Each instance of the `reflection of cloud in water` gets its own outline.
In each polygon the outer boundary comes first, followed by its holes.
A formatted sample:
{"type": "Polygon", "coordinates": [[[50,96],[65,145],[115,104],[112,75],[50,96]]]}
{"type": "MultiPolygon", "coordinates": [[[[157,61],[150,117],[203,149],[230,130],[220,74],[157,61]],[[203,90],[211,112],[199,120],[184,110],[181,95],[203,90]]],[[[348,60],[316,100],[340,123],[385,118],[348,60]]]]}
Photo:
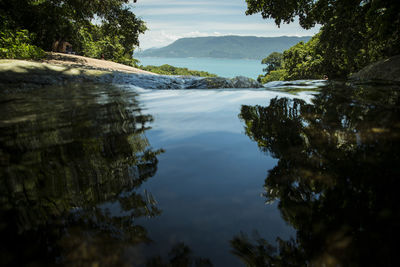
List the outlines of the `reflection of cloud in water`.
{"type": "Polygon", "coordinates": [[[140,98],[146,111],[155,117],[153,128],[161,132],[159,137],[164,139],[186,137],[201,133],[212,132],[223,132],[240,133],[244,130],[237,116],[239,114],[241,105],[267,105],[272,98],[279,97],[300,98],[308,102],[313,98],[312,94],[304,92],[296,95],[290,95],[285,93],[260,90],[236,90],[231,90],[140,90],[140,98]]]}

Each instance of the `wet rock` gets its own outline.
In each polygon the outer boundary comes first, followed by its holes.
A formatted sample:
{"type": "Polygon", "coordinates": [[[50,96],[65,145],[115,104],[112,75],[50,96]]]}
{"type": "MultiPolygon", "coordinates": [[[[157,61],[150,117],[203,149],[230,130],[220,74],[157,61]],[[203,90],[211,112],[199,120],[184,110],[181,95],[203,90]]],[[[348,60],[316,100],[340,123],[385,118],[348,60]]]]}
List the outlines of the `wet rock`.
{"type": "Polygon", "coordinates": [[[193,80],[188,88],[205,89],[231,88],[261,88],[264,86],[253,79],[241,76],[237,76],[239,77],[232,78],[214,77],[200,78],[196,80],[193,80]]]}
{"type": "Polygon", "coordinates": [[[238,76],[232,79],[233,87],[234,88],[262,88],[263,86],[262,84],[253,79],[242,76],[238,76]]]}
{"type": "Polygon", "coordinates": [[[180,76],[151,75],[141,74],[120,74],[114,77],[113,83],[120,84],[128,84],[147,89],[208,89],[231,88],[261,88],[263,85],[252,79],[245,77],[226,78],[220,77],[206,77],[180,76]]]}

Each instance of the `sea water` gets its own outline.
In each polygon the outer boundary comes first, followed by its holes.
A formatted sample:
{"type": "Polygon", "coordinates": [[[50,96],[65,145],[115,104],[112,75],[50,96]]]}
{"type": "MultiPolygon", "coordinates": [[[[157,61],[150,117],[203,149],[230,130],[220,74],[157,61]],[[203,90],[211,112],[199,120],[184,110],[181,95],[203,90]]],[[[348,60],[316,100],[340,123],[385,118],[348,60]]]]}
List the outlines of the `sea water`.
{"type": "Polygon", "coordinates": [[[255,79],[261,74],[263,73],[263,69],[266,66],[261,64],[261,60],[245,59],[233,59],[211,58],[171,58],[149,57],[143,57],[139,58],[140,64],[145,66],[149,65],[160,66],[164,64],[168,64],[177,67],[187,68],[191,70],[205,71],[211,73],[215,74],[222,77],[232,78],[238,76],[243,76],[255,79]]]}

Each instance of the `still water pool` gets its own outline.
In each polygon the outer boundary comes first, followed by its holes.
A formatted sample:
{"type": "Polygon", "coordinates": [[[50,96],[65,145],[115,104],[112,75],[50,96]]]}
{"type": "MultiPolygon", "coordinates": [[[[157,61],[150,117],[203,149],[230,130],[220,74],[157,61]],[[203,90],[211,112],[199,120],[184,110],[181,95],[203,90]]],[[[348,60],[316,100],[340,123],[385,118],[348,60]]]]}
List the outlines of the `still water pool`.
{"type": "Polygon", "coordinates": [[[281,85],[269,89],[201,90],[150,90],[129,86],[74,84],[19,91],[7,90],[0,91],[0,207],[1,265],[14,265],[143,266],[322,266],[396,266],[397,256],[394,246],[399,229],[398,193],[400,153],[399,88],[395,86],[372,87],[368,86],[349,87],[318,82],[301,82],[281,85]],[[308,90],[294,94],[282,92],[302,87],[308,90]]]}

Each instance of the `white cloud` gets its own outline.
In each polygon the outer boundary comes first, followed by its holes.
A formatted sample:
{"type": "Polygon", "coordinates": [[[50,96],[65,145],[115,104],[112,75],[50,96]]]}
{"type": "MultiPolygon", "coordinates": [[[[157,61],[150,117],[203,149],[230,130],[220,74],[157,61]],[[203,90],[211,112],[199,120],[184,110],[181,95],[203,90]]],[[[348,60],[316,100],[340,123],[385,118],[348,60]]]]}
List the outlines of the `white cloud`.
{"type": "Polygon", "coordinates": [[[284,35],[295,36],[312,35],[319,31],[319,26],[313,29],[308,31],[301,28],[296,21],[290,24],[285,24],[278,28],[275,24],[273,20],[263,20],[259,14],[250,16],[245,16],[246,4],[245,0],[206,0],[202,1],[194,0],[174,0],[170,1],[160,0],[140,0],[135,4],[134,12],[146,22],[149,29],[145,34],[140,36],[141,49],[146,49],[152,47],[159,47],[167,45],[180,38],[185,37],[213,36],[218,35],[238,35],[271,36],[280,36],[284,35]]]}
{"type": "Polygon", "coordinates": [[[147,35],[142,35],[140,38],[140,49],[146,49],[154,47],[162,47],[168,45],[181,38],[190,37],[196,37],[215,36],[219,36],[226,35],[219,32],[204,32],[196,31],[180,33],[171,33],[161,30],[163,31],[151,31],[146,34],[147,35]]]}
{"type": "Polygon", "coordinates": [[[243,6],[245,2],[245,0],[217,0],[219,1],[213,0],[197,0],[199,1],[191,0],[168,0],[170,1],[162,0],[138,0],[137,3],[131,5],[134,7],[140,8],[141,7],[147,7],[147,6],[151,7],[158,6],[182,6],[186,5],[195,6],[243,6]]]}
{"type": "Polygon", "coordinates": [[[189,15],[234,15],[238,13],[237,10],[233,9],[223,9],[223,10],[216,8],[199,7],[193,8],[193,6],[185,6],[187,7],[182,7],[178,8],[174,7],[154,8],[148,8],[136,13],[140,16],[157,16],[164,15],[162,16],[184,15],[186,16],[189,15]]]}

